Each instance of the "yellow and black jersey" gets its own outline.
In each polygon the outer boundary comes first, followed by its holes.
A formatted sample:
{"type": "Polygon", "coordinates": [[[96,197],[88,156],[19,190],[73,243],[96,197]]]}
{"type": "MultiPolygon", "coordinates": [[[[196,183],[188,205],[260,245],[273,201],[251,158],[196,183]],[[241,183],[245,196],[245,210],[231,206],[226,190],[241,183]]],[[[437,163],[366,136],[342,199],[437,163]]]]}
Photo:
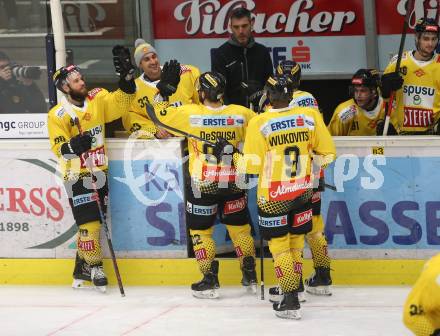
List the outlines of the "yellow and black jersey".
{"type": "MultiPolygon", "coordinates": [[[[319,112],[315,108],[301,107],[288,107],[281,109],[270,109],[265,113],[259,115],[252,119],[249,124],[243,151],[243,156],[240,166],[240,170],[245,169],[248,174],[259,174],[257,197],[258,195],[258,203],[285,201],[293,200],[312,188],[313,182],[311,178],[311,161],[313,154],[320,155],[324,158],[327,164],[334,160],[335,152],[335,146],[319,112]]],[[[322,160],[320,165],[325,165],[322,160]]]]}
{"type": "MultiPolygon", "coordinates": [[[[135,95],[125,93],[119,89],[110,93],[106,90],[101,88],[95,88],[89,92],[83,107],[78,107],[71,104],[73,110],[78,118],[83,132],[88,131],[93,136],[92,147],[88,154],[94,157],[92,161],[94,166],[102,170],[107,169],[107,160],[105,146],[105,124],[121,117],[123,112],[127,111],[135,95]]],[[[60,162],[65,178],[71,174],[75,175],[87,172],[85,161],[86,153],[79,158],[72,159],[66,161],[61,155],[60,151],[62,144],[67,142],[74,136],[79,134],[79,130],[68,113],[61,104],[57,104],[48,112],[48,130],[51,149],[60,159],[60,162]]]]}
{"type": "MultiPolygon", "coordinates": [[[[403,52],[400,71],[404,81],[402,88],[396,92],[395,106],[391,115],[390,120],[398,133],[407,132],[422,132],[432,128],[440,117],[440,80],[440,55],[435,54],[431,60],[427,61],[419,61],[414,58],[412,51],[403,52]]],[[[395,56],[385,70],[384,73],[389,73],[394,71],[396,66],[397,56],[395,56]]]]}
{"type": "MultiPolygon", "coordinates": [[[[247,108],[237,105],[224,105],[218,108],[212,108],[199,104],[191,104],[178,107],[169,106],[164,108],[165,103],[160,103],[155,105],[155,111],[160,121],[177,129],[184,130],[189,133],[211,142],[215,143],[217,138],[221,137],[229,141],[234,147],[239,148],[242,144],[245,138],[246,132],[246,128],[250,120],[255,116],[254,112],[247,108]]],[[[235,179],[235,168],[230,164],[221,163],[217,165],[217,161],[212,154],[212,147],[203,142],[190,138],[188,139],[189,161],[189,172],[192,178],[197,180],[209,182],[218,182],[222,181],[233,182],[235,179]]],[[[174,135],[181,135],[177,133],[174,135]]]]}
{"type": "Polygon", "coordinates": [[[427,262],[421,274],[416,282],[407,299],[404,308],[403,318],[406,326],[417,336],[427,336],[434,335],[434,330],[440,330],[440,255],[439,253],[427,262]]]}
{"type": "MultiPolygon", "coordinates": [[[[123,121],[124,128],[131,133],[138,131],[141,131],[137,133],[140,138],[153,138],[156,131],[156,127],[146,113],[146,103],[153,104],[154,98],[159,92],[156,86],[159,81],[160,80],[152,82],[144,78],[144,74],[135,80],[136,86],[136,97],[133,102],[128,113],[124,116],[123,121]]],[[[191,65],[181,65],[181,70],[180,81],[176,92],[167,99],[171,105],[177,106],[189,104],[193,103],[197,104],[199,102],[198,93],[195,88],[195,83],[200,74],[200,72],[198,68],[191,65]]]]}
{"type": "Polygon", "coordinates": [[[313,108],[319,111],[319,106],[317,101],[314,96],[310,93],[305,91],[297,90],[292,94],[292,99],[289,104],[290,107],[308,107],[313,108]]]}
{"type": "Polygon", "coordinates": [[[363,109],[357,105],[354,99],[351,99],[344,102],[337,106],[328,127],[328,128],[332,136],[371,136],[376,135],[376,127],[378,120],[385,119],[385,104],[382,98],[380,96],[378,102],[374,110],[368,111],[363,109]]]}

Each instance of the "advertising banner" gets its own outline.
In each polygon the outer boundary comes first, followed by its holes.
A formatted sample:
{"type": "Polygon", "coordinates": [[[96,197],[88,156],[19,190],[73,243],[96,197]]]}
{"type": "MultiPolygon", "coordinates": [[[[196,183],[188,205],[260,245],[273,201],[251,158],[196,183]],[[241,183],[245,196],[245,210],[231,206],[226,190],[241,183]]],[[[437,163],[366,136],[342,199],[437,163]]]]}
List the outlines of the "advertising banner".
{"type": "Polygon", "coordinates": [[[0,138],[4,139],[11,138],[21,139],[26,138],[48,138],[47,118],[47,114],[0,114],[0,138]]]}
{"type": "Polygon", "coordinates": [[[64,188],[60,180],[55,175],[57,165],[47,146],[42,146],[20,143],[19,146],[11,141],[6,141],[1,143],[0,158],[1,165],[0,174],[0,258],[49,258],[73,256],[73,250],[69,251],[69,244],[73,242],[77,230],[73,218],[64,188]]]}
{"type": "Polygon", "coordinates": [[[111,217],[114,240],[114,246],[121,256],[138,257],[187,257],[187,237],[185,217],[184,188],[181,147],[181,140],[176,139],[157,141],[138,141],[112,140],[111,144],[109,172],[110,176],[110,197],[111,217]]]}
{"type": "Polygon", "coordinates": [[[61,1],[63,13],[64,25],[65,33],[68,38],[74,38],[115,39],[123,39],[125,30],[124,15],[124,6],[122,0],[109,0],[101,1],[61,1]]]}
{"type": "MultiPolygon", "coordinates": [[[[353,137],[349,140],[336,138],[338,159],[326,172],[326,182],[337,187],[337,192],[328,189],[323,193],[322,214],[324,218],[331,256],[337,259],[425,259],[436,253],[440,246],[440,189],[436,187],[440,182],[437,172],[440,161],[440,142],[438,138],[422,137],[378,139],[353,137]]],[[[184,178],[180,139],[162,141],[139,141],[109,140],[110,201],[109,222],[112,229],[112,239],[118,257],[131,258],[185,258],[187,254],[187,237],[183,188],[184,178]]],[[[77,226],[74,222],[63,185],[56,175],[57,162],[50,151],[46,140],[36,140],[31,144],[21,141],[2,141],[0,152],[0,258],[69,258],[74,256],[77,226]]],[[[216,225],[214,234],[219,252],[232,251],[232,245],[224,225],[216,225]]],[[[251,190],[248,194],[256,241],[258,246],[258,234],[255,190],[251,190]]]]}
{"type": "Polygon", "coordinates": [[[322,211],[326,226],[326,234],[333,257],[341,258],[359,258],[422,259],[432,256],[440,248],[440,190],[435,187],[440,181],[436,172],[440,161],[440,150],[434,146],[437,139],[425,140],[420,139],[388,141],[391,145],[377,144],[370,140],[359,141],[349,144],[347,140],[337,142],[338,160],[326,170],[326,182],[337,187],[338,193],[327,189],[323,196],[322,211]],[[372,154],[381,152],[381,155],[372,154]]]}
{"type": "MultiPolygon", "coordinates": [[[[127,144],[126,140],[109,141],[110,198],[109,225],[112,230],[112,241],[118,257],[173,258],[187,256],[186,228],[182,193],[183,181],[180,139],[166,141],[143,141],[127,144]]],[[[0,258],[60,258],[73,257],[75,253],[77,227],[75,223],[61,179],[55,175],[57,171],[57,161],[49,149],[48,140],[35,140],[31,143],[13,140],[0,142],[0,246],[0,258]]],[[[104,254],[109,257],[105,241],[103,242],[104,254]]]]}
{"type": "Polygon", "coordinates": [[[304,0],[271,2],[259,0],[236,0],[232,1],[218,0],[199,0],[193,1],[175,0],[165,1],[153,0],[152,6],[155,46],[163,60],[177,57],[176,51],[181,62],[193,64],[205,71],[210,70],[210,49],[218,47],[229,38],[228,25],[229,12],[237,6],[245,6],[253,12],[255,20],[254,31],[257,42],[261,42],[269,48],[275,65],[284,59],[294,59],[301,64],[304,74],[330,73],[335,74],[351,74],[354,68],[365,67],[366,62],[365,49],[363,0],[334,1],[328,0],[304,0]]]}

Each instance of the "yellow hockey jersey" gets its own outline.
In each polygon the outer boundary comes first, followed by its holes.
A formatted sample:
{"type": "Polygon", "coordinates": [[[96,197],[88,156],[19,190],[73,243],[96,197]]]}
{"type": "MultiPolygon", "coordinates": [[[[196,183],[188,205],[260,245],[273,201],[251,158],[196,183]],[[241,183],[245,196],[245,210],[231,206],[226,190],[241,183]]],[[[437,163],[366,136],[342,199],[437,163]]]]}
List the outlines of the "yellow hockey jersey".
{"type": "Polygon", "coordinates": [[[427,262],[421,274],[417,280],[405,303],[403,317],[405,325],[417,336],[428,336],[433,335],[434,330],[440,329],[440,255],[439,253],[427,262]]]}
{"type": "Polygon", "coordinates": [[[105,147],[105,124],[121,117],[123,112],[127,111],[135,95],[125,93],[119,89],[110,93],[106,90],[101,88],[95,88],[89,92],[82,108],[72,105],[73,110],[78,118],[83,132],[89,131],[93,138],[91,150],[87,154],[85,153],[79,158],[75,158],[70,160],[66,160],[62,157],[60,152],[62,144],[69,141],[72,137],[79,134],[79,130],[68,113],[61,104],[58,104],[51,109],[48,114],[48,130],[51,149],[56,156],[60,158],[60,163],[62,172],[66,178],[74,178],[81,174],[88,172],[86,165],[85,159],[87,155],[93,157],[87,162],[92,162],[96,169],[107,170],[107,159],[105,147]]]}
{"type": "Polygon", "coordinates": [[[378,102],[374,109],[370,111],[366,111],[357,105],[354,99],[351,99],[339,104],[335,110],[331,120],[328,126],[331,135],[336,136],[371,136],[376,135],[376,126],[378,121],[385,118],[385,104],[382,98],[380,96],[378,102]]]}
{"type": "MultiPolygon", "coordinates": [[[[396,92],[396,98],[391,115],[390,120],[398,133],[405,132],[422,132],[432,128],[440,117],[440,80],[440,55],[435,54],[431,60],[425,62],[416,60],[413,55],[413,51],[405,51],[402,56],[401,67],[400,71],[404,80],[402,88],[396,92]]],[[[395,56],[385,70],[384,73],[389,73],[394,71],[396,66],[397,56],[395,56]]]]}
{"type": "Polygon", "coordinates": [[[309,107],[314,108],[319,111],[319,108],[318,103],[314,96],[310,93],[305,91],[297,90],[292,94],[292,99],[289,104],[290,107],[309,107]]]}
{"type": "Polygon", "coordinates": [[[313,186],[311,176],[311,161],[313,154],[322,155],[327,164],[334,160],[336,151],[334,143],[326,127],[320,114],[316,109],[307,107],[286,108],[280,109],[270,109],[266,112],[257,116],[250,121],[244,146],[242,162],[239,169],[246,169],[247,174],[259,174],[257,195],[260,202],[273,202],[291,200],[296,198],[313,186]]]}
{"type": "MultiPolygon", "coordinates": [[[[125,129],[130,133],[137,132],[138,138],[153,138],[157,130],[153,122],[151,121],[146,113],[146,103],[153,104],[154,98],[159,92],[156,86],[159,81],[151,82],[145,79],[143,75],[142,75],[135,80],[136,84],[136,96],[129,110],[129,113],[125,114],[122,121],[125,129]]],[[[200,74],[200,72],[198,68],[191,65],[181,65],[181,75],[179,84],[175,93],[169,97],[169,103],[175,106],[184,105],[194,103],[198,103],[198,93],[195,88],[195,83],[200,74]]]]}
{"type": "MultiPolygon", "coordinates": [[[[163,103],[155,104],[155,111],[157,116],[163,123],[197,136],[208,141],[215,143],[217,138],[221,137],[229,141],[234,147],[239,148],[244,140],[246,132],[246,128],[250,119],[254,117],[254,112],[247,108],[237,105],[224,105],[218,108],[213,108],[200,104],[191,104],[178,107],[169,106],[164,109],[163,103]]],[[[212,147],[205,143],[188,137],[189,163],[189,172],[192,178],[200,181],[213,182],[231,182],[235,181],[236,172],[232,164],[217,164],[217,160],[212,154],[212,147]]],[[[180,135],[178,132],[174,135],[180,135]]]]}

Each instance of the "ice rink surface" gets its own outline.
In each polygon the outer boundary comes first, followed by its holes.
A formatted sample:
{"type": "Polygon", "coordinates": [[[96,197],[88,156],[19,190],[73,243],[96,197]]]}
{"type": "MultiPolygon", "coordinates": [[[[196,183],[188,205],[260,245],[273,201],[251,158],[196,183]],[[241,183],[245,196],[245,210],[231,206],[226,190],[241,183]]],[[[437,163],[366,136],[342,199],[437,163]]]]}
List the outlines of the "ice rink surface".
{"type": "Polygon", "coordinates": [[[32,335],[91,335],[95,336],[126,335],[176,335],[207,336],[217,335],[232,336],[244,335],[261,336],[265,335],[336,336],[399,336],[412,335],[402,324],[402,306],[410,289],[406,287],[334,287],[332,297],[319,297],[307,295],[307,302],[302,304],[302,320],[282,320],[275,316],[268,300],[263,301],[238,287],[221,287],[220,292],[221,298],[213,300],[201,300],[192,297],[190,289],[186,287],[126,287],[126,297],[121,297],[116,287],[110,287],[105,295],[92,289],[74,290],[68,287],[0,286],[0,335],[7,336],[32,335]]]}

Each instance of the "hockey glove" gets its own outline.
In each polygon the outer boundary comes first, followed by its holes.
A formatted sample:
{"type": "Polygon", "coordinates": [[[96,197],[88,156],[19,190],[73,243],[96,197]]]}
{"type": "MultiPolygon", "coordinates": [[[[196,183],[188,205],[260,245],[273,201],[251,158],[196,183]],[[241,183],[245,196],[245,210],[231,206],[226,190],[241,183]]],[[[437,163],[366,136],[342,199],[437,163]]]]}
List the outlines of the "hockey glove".
{"type": "Polygon", "coordinates": [[[93,137],[91,136],[89,132],[84,132],[83,134],[77,135],[71,138],[69,142],[65,143],[61,147],[61,152],[64,157],[71,160],[73,154],[79,157],[79,156],[84,153],[91,149],[92,141],[93,137]]]}
{"type": "MultiPolygon", "coordinates": [[[[382,136],[383,134],[385,122],[382,118],[381,120],[378,120],[376,126],[376,135],[378,136],[382,136]]],[[[392,123],[389,123],[387,134],[388,135],[398,135],[398,134],[392,123]]]]}
{"type": "Polygon", "coordinates": [[[238,150],[229,142],[225,139],[221,137],[218,137],[215,145],[213,148],[213,155],[217,158],[217,162],[221,162],[224,155],[233,155],[233,154],[238,152],[238,150]]]}
{"type": "Polygon", "coordinates": [[[403,79],[400,74],[395,72],[391,72],[383,75],[381,81],[381,87],[382,97],[385,98],[389,98],[391,94],[392,90],[393,91],[399,90],[402,87],[403,83],[403,79]]]}
{"type": "Polygon", "coordinates": [[[160,93],[163,98],[168,99],[168,97],[175,93],[178,85],[180,81],[180,63],[176,60],[172,60],[165,63],[162,69],[161,75],[161,79],[156,86],[160,93]]]}
{"type": "Polygon", "coordinates": [[[133,94],[136,90],[134,79],[135,68],[131,62],[130,54],[128,48],[119,45],[115,45],[112,50],[113,56],[113,61],[116,73],[120,78],[118,85],[121,90],[128,94],[133,94]]]}

